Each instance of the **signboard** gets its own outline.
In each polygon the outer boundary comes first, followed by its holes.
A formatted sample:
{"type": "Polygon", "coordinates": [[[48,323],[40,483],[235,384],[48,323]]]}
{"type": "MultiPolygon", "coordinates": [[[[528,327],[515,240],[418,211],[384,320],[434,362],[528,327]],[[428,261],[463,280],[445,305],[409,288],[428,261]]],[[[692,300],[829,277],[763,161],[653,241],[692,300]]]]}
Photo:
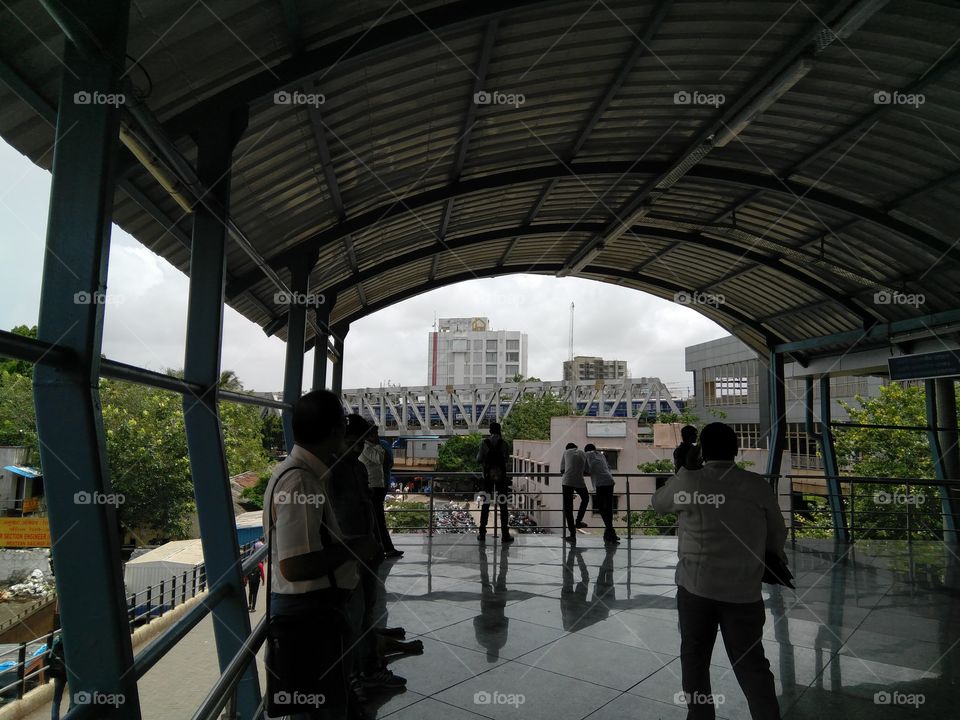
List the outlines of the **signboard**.
{"type": "Polygon", "coordinates": [[[587,437],[598,438],[626,438],[626,421],[588,421],[586,428],[586,433],[587,437]]]}
{"type": "Polygon", "coordinates": [[[40,499],[39,497],[32,497],[30,498],[25,498],[22,503],[22,512],[26,514],[35,512],[39,509],[40,499]]]}
{"type": "Polygon", "coordinates": [[[888,366],[891,380],[904,380],[927,379],[947,377],[960,377],[960,353],[947,350],[927,353],[888,358],[888,366]]]}
{"type": "Polygon", "coordinates": [[[44,517],[17,518],[13,517],[1,517],[0,522],[0,547],[51,547],[51,542],[48,518],[44,517]]]}

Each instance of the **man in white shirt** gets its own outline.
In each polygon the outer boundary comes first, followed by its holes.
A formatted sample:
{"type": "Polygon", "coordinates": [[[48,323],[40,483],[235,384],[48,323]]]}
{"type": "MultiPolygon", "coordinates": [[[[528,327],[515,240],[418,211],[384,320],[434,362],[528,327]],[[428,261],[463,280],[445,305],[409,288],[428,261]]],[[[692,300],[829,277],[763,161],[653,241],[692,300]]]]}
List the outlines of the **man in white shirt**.
{"type": "Polygon", "coordinates": [[[774,679],[761,644],[765,614],[761,586],[766,552],[776,553],[786,562],[783,548],[787,531],[773,490],[762,476],[736,467],[738,440],[733,429],[722,423],[713,423],[702,429],[700,440],[705,466],[699,470],[682,469],[654,494],[652,504],[659,513],[674,512],[678,514],[679,560],[676,571],[678,613],[681,632],[681,658],[682,684],[691,720],[715,718],[715,705],[711,690],[709,668],[718,625],[735,675],[747,699],[752,720],[772,720],[780,718],[774,679]]]}
{"type": "Polygon", "coordinates": [[[589,496],[584,478],[584,473],[586,466],[586,454],[577,448],[576,443],[567,443],[560,465],[562,500],[564,522],[568,532],[564,539],[573,545],[576,545],[576,528],[587,527],[583,520],[586,512],[589,496]],[[580,498],[579,508],[576,520],[573,515],[573,500],[575,492],[580,498]]]}
{"type": "Polygon", "coordinates": [[[371,431],[365,436],[363,449],[360,455],[360,459],[367,471],[368,481],[371,492],[380,539],[386,559],[395,559],[402,556],[403,552],[394,547],[386,522],[384,504],[387,491],[384,468],[385,450],[380,444],[376,426],[371,426],[371,431]]]}
{"type": "Polygon", "coordinates": [[[293,429],[295,444],[288,458],[275,469],[264,494],[263,528],[270,547],[270,623],[267,652],[268,700],[275,714],[281,712],[297,719],[346,718],[350,697],[343,660],[349,644],[350,630],[344,613],[347,595],[357,587],[359,577],[356,557],[370,551],[360,543],[345,544],[329,494],[330,466],[342,448],[345,422],[340,399],[328,391],[315,391],[301,397],[293,408],[293,429]]]}
{"type": "Polygon", "coordinates": [[[613,545],[620,543],[613,526],[614,479],[610,471],[606,456],[591,443],[584,446],[586,461],[586,473],[590,476],[595,492],[595,507],[600,514],[605,527],[604,536],[604,544],[613,545]]]}

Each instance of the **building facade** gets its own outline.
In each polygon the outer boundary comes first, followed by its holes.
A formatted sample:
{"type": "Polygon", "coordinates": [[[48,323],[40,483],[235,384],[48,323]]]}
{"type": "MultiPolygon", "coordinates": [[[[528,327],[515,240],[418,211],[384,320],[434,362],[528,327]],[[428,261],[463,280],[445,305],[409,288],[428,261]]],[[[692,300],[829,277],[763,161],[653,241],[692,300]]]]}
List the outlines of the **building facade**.
{"type": "Polygon", "coordinates": [[[527,376],[527,334],[519,331],[492,330],[488,318],[483,317],[467,318],[442,318],[438,320],[436,330],[428,334],[428,368],[427,383],[432,386],[462,385],[507,382],[517,374],[527,376]]]}
{"type": "Polygon", "coordinates": [[[606,380],[615,380],[629,377],[626,361],[618,360],[605,360],[601,357],[591,356],[576,356],[571,360],[563,361],[563,379],[569,381],[589,381],[601,379],[606,380]]]}

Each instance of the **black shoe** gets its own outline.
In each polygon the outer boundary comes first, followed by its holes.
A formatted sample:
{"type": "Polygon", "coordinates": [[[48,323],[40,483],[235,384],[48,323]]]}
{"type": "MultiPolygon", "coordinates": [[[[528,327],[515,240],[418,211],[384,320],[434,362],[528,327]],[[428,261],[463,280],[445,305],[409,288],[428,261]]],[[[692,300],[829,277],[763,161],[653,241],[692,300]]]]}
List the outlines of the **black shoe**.
{"type": "Polygon", "coordinates": [[[385,559],[390,559],[399,558],[403,556],[404,552],[400,550],[394,549],[384,554],[385,559]]]}
{"type": "Polygon", "coordinates": [[[576,528],[587,528],[589,527],[585,522],[581,521],[577,521],[575,525],[576,528]]]}
{"type": "Polygon", "coordinates": [[[402,627],[385,627],[381,628],[376,628],[375,632],[381,636],[401,639],[405,638],[405,629],[402,627]]]}
{"type": "Polygon", "coordinates": [[[485,543],[485,532],[481,532],[477,534],[477,539],[479,543],[485,543]]]}
{"type": "Polygon", "coordinates": [[[501,540],[502,543],[511,543],[515,541],[515,538],[511,535],[504,535],[501,540]]]}
{"type": "Polygon", "coordinates": [[[563,540],[573,545],[576,545],[576,537],[571,535],[569,536],[563,536],[563,540]]]}

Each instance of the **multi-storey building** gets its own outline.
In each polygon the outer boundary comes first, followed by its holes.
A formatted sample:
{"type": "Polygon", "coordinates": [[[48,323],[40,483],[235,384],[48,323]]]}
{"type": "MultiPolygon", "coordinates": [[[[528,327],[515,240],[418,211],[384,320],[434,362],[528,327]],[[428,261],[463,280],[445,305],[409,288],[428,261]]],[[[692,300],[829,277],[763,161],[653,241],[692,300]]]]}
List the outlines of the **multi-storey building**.
{"type": "Polygon", "coordinates": [[[601,357],[591,356],[576,356],[571,360],[563,361],[563,380],[581,382],[601,379],[606,380],[612,380],[628,378],[627,362],[620,360],[605,360],[601,357]]]}
{"type": "Polygon", "coordinates": [[[527,335],[519,331],[491,330],[489,318],[484,317],[467,318],[442,318],[438,320],[436,330],[428,334],[428,384],[435,386],[479,384],[505,382],[517,375],[527,376],[527,335]]]}

